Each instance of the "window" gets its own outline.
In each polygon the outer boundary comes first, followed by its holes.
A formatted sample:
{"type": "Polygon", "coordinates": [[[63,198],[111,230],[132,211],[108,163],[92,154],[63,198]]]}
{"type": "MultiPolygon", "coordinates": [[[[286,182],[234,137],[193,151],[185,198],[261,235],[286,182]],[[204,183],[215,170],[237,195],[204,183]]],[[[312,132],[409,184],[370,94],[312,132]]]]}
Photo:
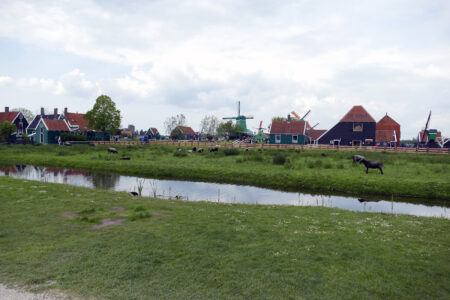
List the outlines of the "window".
{"type": "Polygon", "coordinates": [[[356,132],[362,132],[363,130],[363,124],[361,123],[353,123],[353,131],[356,132]]]}
{"type": "Polygon", "coordinates": [[[298,136],[297,135],[293,135],[292,138],[292,143],[298,143],[298,136]]]}
{"type": "Polygon", "coordinates": [[[280,143],[281,141],[281,135],[275,135],[275,141],[276,143],[280,143]]]}

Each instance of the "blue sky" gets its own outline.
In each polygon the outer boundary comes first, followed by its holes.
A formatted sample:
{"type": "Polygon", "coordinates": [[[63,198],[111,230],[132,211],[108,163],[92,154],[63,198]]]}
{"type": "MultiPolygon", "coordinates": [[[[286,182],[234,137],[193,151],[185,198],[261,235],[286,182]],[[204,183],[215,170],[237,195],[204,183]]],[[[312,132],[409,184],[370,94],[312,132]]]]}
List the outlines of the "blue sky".
{"type": "Polygon", "coordinates": [[[147,1],[6,1],[0,1],[0,98],[3,106],[24,107],[37,112],[41,106],[51,109],[68,107],[70,111],[85,112],[92,107],[97,96],[103,93],[111,97],[122,112],[124,125],[135,124],[137,128],[158,127],[162,132],[164,119],[183,112],[189,125],[198,131],[201,118],[206,115],[231,116],[236,113],[236,102],[240,99],[243,113],[252,115],[256,118],[249,122],[249,127],[257,127],[261,119],[267,126],[273,116],[285,116],[293,110],[301,114],[311,108],[309,121],[324,129],[330,128],[354,105],[363,105],[376,120],[380,119],[386,112],[402,125],[402,138],[412,138],[423,127],[429,110],[433,110],[431,126],[440,129],[446,137],[450,134],[450,2],[433,0],[383,1],[147,1]]]}

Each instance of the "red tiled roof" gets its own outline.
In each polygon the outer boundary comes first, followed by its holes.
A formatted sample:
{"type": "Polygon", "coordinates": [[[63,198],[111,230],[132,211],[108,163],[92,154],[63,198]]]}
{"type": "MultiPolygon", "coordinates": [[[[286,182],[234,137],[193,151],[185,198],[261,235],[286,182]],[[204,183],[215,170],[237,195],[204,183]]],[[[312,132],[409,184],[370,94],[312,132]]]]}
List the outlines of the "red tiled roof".
{"type": "Polygon", "coordinates": [[[284,121],[273,121],[272,124],[270,134],[304,134],[305,130],[305,126],[306,122],[304,121],[290,121],[292,122],[284,121]]]}
{"type": "Polygon", "coordinates": [[[0,123],[6,121],[12,123],[19,113],[20,112],[0,112],[0,123]]]}
{"type": "Polygon", "coordinates": [[[152,133],[155,135],[159,135],[159,131],[155,128],[151,128],[152,133]]]}
{"type": "Polygon", "coordinates": [[[378,142],[395,142],[396,140],[395,130],[376,130],[376,136],[375,141],[378,142]]]}
{"type": "Polygon", "coordinates": [[[372,117],[363,107],[364,106],[353,106],[353,108],[342,118],[340,122],[376,122],[372,117]]]}
{"type": "Polygon", "coordinates": [[[308,134],[313,141],[317,140],[320,136],[326,132],[328,130],[313,129],[308,131],[308,134]]]}
{"type": "Polygon", "coordinates": [[[191,127],[183,126],[178,126],[178,128],[180,128],[184,134],[196,135],[195,134],[195,133],[191,127]]]}
{"type": "Polygon", "coordinates": [[[380,126],[400,126],[400,124],[398,123],[389,116],[388,116],[386,112],[386,115],[376,123],[377,127],[380,126]]]}
{"type": "Polygon", "coordinates": [[[84,119],[84,114],[76,113],[68,113],[65,115],[66,119],[71,126],[75,126],[78,125],[80,130],[83,131],[87,131],[89,130],[88,126],[89,122],[88,120],[84,119]]]}
{"type": "Polygon", "coordinates": [[[45,119],[41,119],[45,124],[48,129],[48,130],[53,131],[70,131],[70,130],[67,124],[64,120],[59,120],[45,119]]]}

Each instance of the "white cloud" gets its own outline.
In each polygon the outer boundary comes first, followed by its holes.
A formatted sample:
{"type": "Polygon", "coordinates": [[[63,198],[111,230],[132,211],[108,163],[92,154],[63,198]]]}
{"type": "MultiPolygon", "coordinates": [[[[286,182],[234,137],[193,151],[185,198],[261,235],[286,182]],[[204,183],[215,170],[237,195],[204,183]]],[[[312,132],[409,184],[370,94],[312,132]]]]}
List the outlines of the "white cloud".
{"type": "Polygon", "coordinates": [[[8,76],[0,76],[0,86],[5,85],[11,82],[12,82],[12,78],[8,76]]]}

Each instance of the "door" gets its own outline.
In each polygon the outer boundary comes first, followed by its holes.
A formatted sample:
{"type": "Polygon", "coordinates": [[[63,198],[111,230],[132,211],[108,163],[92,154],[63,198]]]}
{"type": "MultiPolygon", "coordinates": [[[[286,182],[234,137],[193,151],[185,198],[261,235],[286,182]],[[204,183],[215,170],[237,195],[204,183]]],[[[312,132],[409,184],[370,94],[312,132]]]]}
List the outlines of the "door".
{"type": "Polygon", "coordinates": [[[352,143],[353,146],[361,146],[362,143],[361,140],[353,140],[352,143]]]}

